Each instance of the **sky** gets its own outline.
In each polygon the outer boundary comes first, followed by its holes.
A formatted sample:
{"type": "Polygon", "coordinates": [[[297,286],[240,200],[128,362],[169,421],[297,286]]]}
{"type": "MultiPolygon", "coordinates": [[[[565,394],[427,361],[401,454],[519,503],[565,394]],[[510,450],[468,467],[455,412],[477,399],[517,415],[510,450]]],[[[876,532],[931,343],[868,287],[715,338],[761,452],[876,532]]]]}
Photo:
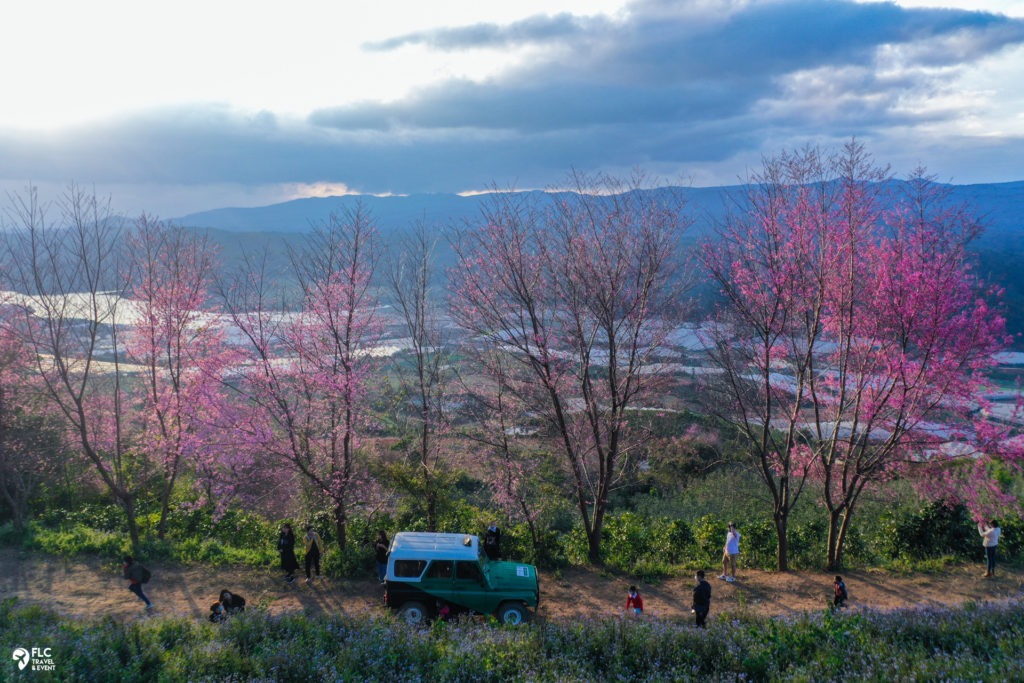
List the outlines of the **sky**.
{"type": "Polygon", "coordinates": [[[0,192],[23,194],[31,184],[44,198],[55,197],[71,183],[94,189],[122,212],[171,218],[211,208],[264,205],[297,198],[351,193],[402,194],[560,187],[572,171],[628,176],[639,170],[659,183],[707,186],[737,184],[767,156],[813,143],[831,149],[856,136],[880,162],[903,176],[922,164],[941,181],[960,183],[1024,180],[1024,0],[633,0],[380,0],[370,3],[324,0],[259,3],[224,0],[37,0],[5,4],[0,19],[0,192]]]}

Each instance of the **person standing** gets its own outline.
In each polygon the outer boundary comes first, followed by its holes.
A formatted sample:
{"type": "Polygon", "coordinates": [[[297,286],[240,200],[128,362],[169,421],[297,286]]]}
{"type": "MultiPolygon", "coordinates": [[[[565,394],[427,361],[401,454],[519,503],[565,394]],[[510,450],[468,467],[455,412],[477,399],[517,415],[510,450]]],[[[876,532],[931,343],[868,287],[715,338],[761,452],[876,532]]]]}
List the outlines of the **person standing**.
{"type": "Polygon", "coordinates": [[[695,626],[702,628],[706,628],[706,619],[710,610],[711,596],[711,586],[705,579],[705,572],[702,570],[698,570],[695,577],[696,585],[693,590],[693,597],[691,610],[695,615],[695,626]]]}
{"type": "Polygon", "coordinates": [[[638,591],[635,585],[630,585],[628,591],[625,608],[628,613],[631,609],[635,615],[639,616],[643,614],[643,600],[638,591]]]}
{"type": "Polygon", "coordinates": [[[500,556],[500,546],[501,532],[496,524],[493,524],[486,529],[484,540],[484,549],[487,556],[490,560],[498,560],[500,556]]]}
{"type": "Polygon", "coordinates": [[[375,562],[379,583],[383,584],[385,581],[387,565],[387,557],[389,546],[389,542],[388,538],[383,530],[378,530],[374,544],[375,562]]]}
{"type": "Polygon", "coordinates": [[[735,522],[729,522],[728,527],[726,541],[723,551],[723,567],[722,574],[718,577],[730,583],[735,580],[736,563],[739,553],[740,534],[736,529],[735,522]]]}
{"type": "Polygon", "coordinates": [[[996,562],[997,545],[1001,534],[1001,530],[995,519],[987,523],[979,522],[978,527],[979,534],[982,538],[985,551],[987,564],[985,573],[982,577],[989,578],[994,577],[996,562]]]}
{"type": "Polygon", "coordinates": [[[129,581],[129,588],[139,599],[145,603],[145,610],[152,610],[153,604],[143,591],[142,585],[148,581],[151,575],[148,569],[133,559],[129,554],[123,557],[122,571],[123,569],[123,577],[129,581]]]}
{"type": "Polygon", "coordinates": [[[278,539],[278,549],[280,556],[281,564],[281,568],[285,573],[285,581],[289,583],[293,583],[295,578],[294,573],[299,567],[295,552],[295,537],[291,525],[286,523],[283,526],[278,539]]]}
{"type": "Polygon", "coordinates": [[[311,569],[315,569],[317,579],[321,579],[320,561],[322,554],[322,542],[318,534],[313,529],[312,524],[306,524],[304,540],[305,542],[305,555],[304,559],[305,565],[306,583],[310,584],[312,581],[311,569]]]}

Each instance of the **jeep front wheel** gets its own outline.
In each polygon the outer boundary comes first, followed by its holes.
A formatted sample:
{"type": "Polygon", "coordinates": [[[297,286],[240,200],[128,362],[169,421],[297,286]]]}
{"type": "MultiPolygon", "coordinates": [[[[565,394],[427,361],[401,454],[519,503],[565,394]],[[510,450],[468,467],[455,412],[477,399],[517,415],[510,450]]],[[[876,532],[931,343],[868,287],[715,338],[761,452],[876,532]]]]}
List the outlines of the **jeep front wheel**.
{"type": "Polygon", "coordinates": [[[415,601],[407,601],[399,609],[398,614],[406,623],[413,624],[421,624],[425,622],[427,618],[426,608],[422,603],[415,601]]]}
{"type": "Polygon", "coordinates": [[[497,612],[497,617],[500,622],[504,624],[516,625],[524,622],[528,616],[524,606],[518,603],[507,602],[501,604],[497,612]]]}

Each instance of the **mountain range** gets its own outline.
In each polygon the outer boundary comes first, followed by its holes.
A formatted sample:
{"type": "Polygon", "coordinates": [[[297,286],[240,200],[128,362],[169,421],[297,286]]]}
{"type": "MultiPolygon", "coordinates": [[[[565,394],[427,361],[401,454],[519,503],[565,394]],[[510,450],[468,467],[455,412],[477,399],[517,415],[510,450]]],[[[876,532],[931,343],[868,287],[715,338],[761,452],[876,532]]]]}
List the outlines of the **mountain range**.
{"type": "MultiPolygon", "coordinates": [[[[477,218],[489,197],[486,193],[467,196],[453,194],[417,194],[398,196],[351,195],[298,199],[268,206],[245,208],[222,208],[186,215],[172,220],[177,225],[231,232],[258,233],[306,233],[314,225],[326,221],[332,212],[343,213],[360,203],[373,216],[381,233],[385,235],[406,229],[419,222],[436,226],[457,225],[477,218]]],[[[950,201],[970,205],[987,227],[981,243],[1004,248],[1010,241],[1013,248],[1024,250],[1021,229],[1024,218],[1024,180],[1006,183],[959,185],[947,185],[950,201]]],[[[678,192],[684,197],[697,234],[722,221],[727,209],[743,191],[742,185],[704,188],[660,188],[640,191],[653,193],[678,192]]],[[[538,197],[558,196],[534,191],[538,197]]]]}
{"type": "MultiPolygon", "coordinates": [[[[333,212],[341,214],[360,203],[373,217],[384,243],[392,242],[402,232],[421,222],[429,226],[456,226],[479,218],[490,196],[486,195],[422,194],[405,196],[342,196],[300,199],[267,206],[250,208],[223,208],[191,214],[172,220],[177,225],[203,231],[219,246],[221,265],[231,270],[244,264],[243,255],[261,251],[265,253],[268,272],[287,280],[291,271],[289,248],[302,246],[304,236],[316,224],[325,222],[333,212]]],[[[1024,347],[1024,181],[994,184],[947,185],[949,202],[969,205],[985,227],[985,232],[972,244],[977,256],[977,271],[986,282],[996,284],[1003,289],[1002,300],[1008,331],[1015,335],[1018,347],[1024,347]]],[[[742,186],[705,188],[666,188],[647,190],[643,192],[681,192],[687,202],[689,214],[694,222],[691,238],[708,234],[712,227],[722,222],[728,209],[744,191],[742,186]]],[[[453,250],[442,238],[434,255],[438,278],[444,278],[444,271],[455,263],[453,250]]],[[[712,305],[715,295],[706,284],[697,287],[695,297],[706,307],[712,305]]],[[[550,199],[553,195],[536,192],[538,200],[550,199]]]]}

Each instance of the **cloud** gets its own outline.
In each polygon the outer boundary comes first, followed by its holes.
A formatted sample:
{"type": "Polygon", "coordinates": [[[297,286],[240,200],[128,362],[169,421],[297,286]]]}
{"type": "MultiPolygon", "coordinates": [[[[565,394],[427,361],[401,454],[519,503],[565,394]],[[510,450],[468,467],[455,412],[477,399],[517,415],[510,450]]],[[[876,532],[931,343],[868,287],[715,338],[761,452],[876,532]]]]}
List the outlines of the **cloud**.
{"type": "Polygon", "coordinates": [[[551,18],[550,24],[563,30],[527,31],[524,26],[548,26],[543,22],[521,22],[504,30],[490,25],[406,35],[387,44],[392,50],[415,41],[442,49],[488,46],[501,48],[512,38],[545,46],[552,35],[559,35],[560,43],[532,63],[485,82],[450,81],[425,88],[398,102],[356,104],[315,112],[312,123],[342,130],[473,129],[515,130],[526,133],[572,129],[628,122],[643,125],[674,122],[683,125],[729,117],[745,117],[759,102],[797,93],[791,85],[805,73],[848,75],[856,70],[874,74],[887,58],[901,60],[902,79],[861,77],[848,96],[873,100],[857,108],[870,124],[904,120],[907,110],[876,105],[906,97],[908,88],[926,91],[950,73],[936,74],[933,69],[957,67],[987,57],[1008,46],[1024,44],[1024,22],[997,15],[953,10],[908,10],[889,3],[861,4],[837,1],[806,0],[752,4],[716,20],[693,21],[686,13],[671,17],[664,12],[642,13],[643,5],[623,20],[595,22],[584,31],[567,19],[551,18]]]}
{"type": "Polygon", "coordinates": [[[483,23],[457,28],[446,28],[422,31],[364,44],[364,49],[375,51],[389,51],[412,45],[423,45],[440,50],[462,50],[476,48],[493,48],[571,40],[605,28],[609,24],[606,18],[582,18],[566,13],[550,16],[536,16],[506,25],[483,23]]]}
{"type": "MultiPolygon", "coordinates": [[[[742,166],[777,146],[858,137],[888,145],[908,158],[916,148],[954,164],[959,148],[971,146],[971,137],[956,129],[962,120],[987,116],[993,97],[1019,96],[1016,83],[1002,82],[998,93],[965,91],[963,73],[1012,50],[1024,55],[1024,21],[992,13],[936,9],[905,9],[891,3],[857,3],[845,0],[736,0],[728,2],[654,0],[634,3],[615,17],[538,16],[505,25],[482,24],[410,33],[366,45],[366,51],[389,54],[424,49],[471,55],[480,50],[518,51],[508,70],[484,80],[451,79],[426,85],[393,102],[370,101],[319,110],[302,120],[266,112],[244,116],[224,106],[208,105],[159,110],[39,139],[0,131],[0,178],[70,178],[87,181],[253,185],[338,183],[354,192],[395,193],[472,190],[492,184],[539,188],[560,180],[569,169],[602,170],[644,167],[657,173],[688,173],[730,181],[744,172],[742,166]]],[[[1020,151],[1020,136],[1008,131],[1006,151],[1020,151]]],[[[994,159],[992,167],[1013,167],[1011,162],[994,159]]],[[[880,158],[891,150],[875,149],[880,158]]]]}

